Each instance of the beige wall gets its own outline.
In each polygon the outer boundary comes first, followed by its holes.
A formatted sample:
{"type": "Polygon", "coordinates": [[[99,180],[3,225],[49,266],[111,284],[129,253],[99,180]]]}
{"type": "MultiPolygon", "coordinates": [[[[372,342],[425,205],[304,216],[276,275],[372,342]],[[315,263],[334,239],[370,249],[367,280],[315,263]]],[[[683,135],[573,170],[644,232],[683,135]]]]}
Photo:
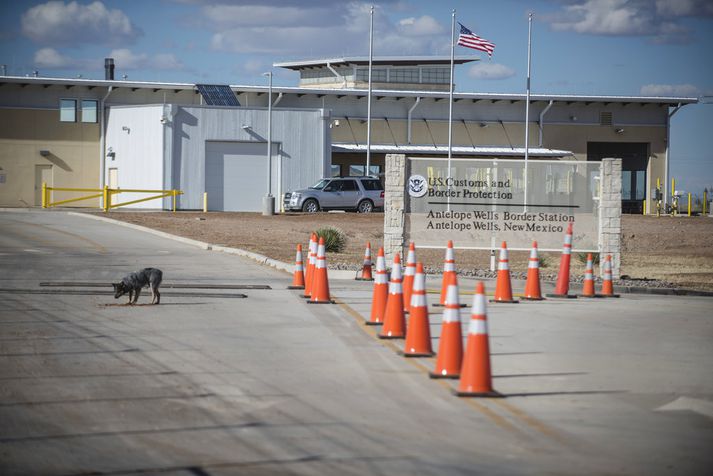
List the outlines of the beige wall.
{"type": "MultiPolygon", "coordinates": [[[[99,188],[100,145],[99,123],[64,123],[59,121],[59,111],[46,109],[22,109],[0,108],[0,165],[5,176],[5,183],[0,183],[0,206],[35,206],[35,165],[52,165],[52,185],[56,187],[99,188]],[[40,150],[47,150],[51,153],[45,157],[40,155],[40,150]]],[[[73,206],[99,206],[98,199],[71,204],[73,206]]],[[[68,192],[57,192],[53,199],[71,198],[68,192]]]]}
{"type": "MultiPolygon", "coordinates": [[[[587,142],[638,142],[650,144],[650,153],[647,177],[647,210],[652,210],[650,192],[656,185],[656,178],[665,178],[666,130],[665,126],[621,126],[625,130],[621,135],[614,132],[619,126],[604,126],[597,124],[544,124],[542,148],[572,151],[575,156],[569,160],[587,160],[587,142]]],[[[475,122],[453,122],[453,146],[483,146],[524,147],[524,124],[489,122],[485,123],[475,122]]],[[[412,136],[411,143],[415,145],[444,145],[448,143],[448,122],[429,120],[428,125],[421,119],[412,120],[412,136]]],[[[407,144],[407,120],[389,120],[388,124],[382,119],[372,119],[372,144],[393,144],[395,140],[400,145],[407,144]]],[[[361,120],[340,118],[340,126],[332,128],[332,141],[338,143],[365,143],[367,126],[361,120]]],[[[530,147],[539,147],[539,130],[538,123],[530,123],[529,137],[530,147]]]]}

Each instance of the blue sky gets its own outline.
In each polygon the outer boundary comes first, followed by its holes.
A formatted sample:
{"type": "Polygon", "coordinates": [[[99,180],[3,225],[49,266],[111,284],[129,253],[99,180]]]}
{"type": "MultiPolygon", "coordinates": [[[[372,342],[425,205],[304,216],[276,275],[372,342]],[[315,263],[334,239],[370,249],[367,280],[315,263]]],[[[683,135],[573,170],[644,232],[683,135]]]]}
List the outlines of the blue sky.
{"type": "MultiPolygon", "coordinates": [[[[532,93],[675,96],[697,97],[713,95],[713,0],[618,0],[462,1],[396,0],[375,2],[375,55],[449,55],[451,10],[456,9],[457,20],[497,45],[492,60],[480,52],[481,62],[456,68],[456,90],[465,92],[524,92],[527,61],[527,14],[533,12],[532,93]]],[[[117,78],[144,80],[262,85],[266,79],[261,76],[274,62],[334,56],[368,54],[369,3],[316,0],[139,0],[15,1],[0,4],[0,64],[5,64],[9,75],[25,75],[37,70],[41,76],[103,78],[103,57],[115,57],[117,78]]],[[[671,166],[680,188],[694,192],[713,187],[713,104],[700,104],[683,107],[672,119],[671,166]]],[[[275,85],[297,85],[297,74],[275,69],[275,85]]],[[[475,52],[458,46],[456,55],[470,55],[475,52]]]]}

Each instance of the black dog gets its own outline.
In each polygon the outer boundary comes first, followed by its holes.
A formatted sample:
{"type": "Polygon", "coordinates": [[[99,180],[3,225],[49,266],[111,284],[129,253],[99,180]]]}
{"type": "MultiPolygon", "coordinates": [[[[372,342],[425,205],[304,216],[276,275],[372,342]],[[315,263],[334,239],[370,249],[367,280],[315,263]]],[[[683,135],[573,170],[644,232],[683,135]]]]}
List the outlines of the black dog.
{"type": "Polygon", "coordinates": [[[129,300],[128,304],[135,304],[143,287],[149,287],[152,294],[152,299],[151,304],[160,304],[160,298],[159,287],[162,281],[162,271],[155,268],[145,268],[140,271],[132,273],[123,278],[121,282],[112,284],[115,292],[115,299],[127,293],[129,294],[129,300]]]}

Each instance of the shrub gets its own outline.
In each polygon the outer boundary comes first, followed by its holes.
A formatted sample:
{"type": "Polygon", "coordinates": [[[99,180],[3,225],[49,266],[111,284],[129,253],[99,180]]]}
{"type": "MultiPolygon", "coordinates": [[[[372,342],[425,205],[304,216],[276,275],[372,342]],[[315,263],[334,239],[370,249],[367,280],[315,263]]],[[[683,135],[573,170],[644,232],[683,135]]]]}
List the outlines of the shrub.
{"type": "Polygon", "coordinates": [[[347,239],[345,233],[340,229],[332,226],[328,226],[317,230],[316,229],[317,239],[322,238],[324,239],[325,249],[328,252],[333,252],[338,253],[343,251],[346,245],[347,239]]]}
{"type": "Polygon", "coordinates": [[[551,264],[551,257],[543,255],[538,255],[539,261],[539,267],[542,268],[546,268],[550,266],[551,264]]]}
{"type": "MultiPolygon", "coordinates": [[[[578,253],[577,256],[578,261],[584,265],[586,265],[588,253],[578,253]]],[[[598,265],[600,261],[599,253],[592,253],[593,261],[593,265],[598,265]]]]}

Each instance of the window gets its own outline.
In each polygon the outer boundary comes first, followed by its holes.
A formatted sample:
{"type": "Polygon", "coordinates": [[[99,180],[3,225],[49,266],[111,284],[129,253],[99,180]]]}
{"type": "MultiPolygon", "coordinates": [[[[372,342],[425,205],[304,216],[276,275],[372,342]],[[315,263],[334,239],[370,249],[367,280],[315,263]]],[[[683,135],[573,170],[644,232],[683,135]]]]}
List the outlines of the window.
{"type": "Polygon", "coordinates": [[[444,84],[448,84],[450,77],[450,73],[449,68],[426,68],[425,66],[422,70],[422,82],[425,83],[444,84]]]}
{"type": "Polygon", "coordinates": [[[365,179],[361,181],[363,186],[365,190],[372,190],[370,191],[379,190],[383,190],[383,187],[378,179],[365,179]]]}
{"type": "Polygon", "coordinates": [[[77,99],[60,99],[60,122],[76,122],[77,99]]]}
{"type": "Polygon", "coordinates": [[[355,181],[353,180],[344,180],[343,183],[342,187],[342,191],[358,191],[357,185],[355,181]]]}
{"type": "Polygon", "coordinates": [[[86,123],[96,123],[97,121],[98,101],[94,100],[81,100],[81,122],[86,123]]]}
{"type": "MultiPolygon", "coordinates": [[[[387,70],[379,68],[372,68],[372,82],[387,82],[387,70]]],[[[367,82],[368,80],[368,68],[359,68],[357,71],[357,80],[367,82]]]]}
{"type": "MultiPolygon", "coordinates": [[[[365,165],[349,165],[349,176],[365,176],[365,165]]],[[[370,165],[369,169],[370,173],[367,175],[375,176],[379,175],[381,170],[381,166],[377,165],[370,165]]]]}
{"type": "Polygon", "coordinates": [[[338,164],[336,164],[331,165],[331,176],[333,177],[337,177],[341,176],[341,166],[338,164]]]}
{"type": "Polygon", "coordinates": [[[389,73],[389,78],[390,82],[399,83],[419,83],[419,72],[418,68],[400,68],[398,69],[391,69],[389,73]]]}

